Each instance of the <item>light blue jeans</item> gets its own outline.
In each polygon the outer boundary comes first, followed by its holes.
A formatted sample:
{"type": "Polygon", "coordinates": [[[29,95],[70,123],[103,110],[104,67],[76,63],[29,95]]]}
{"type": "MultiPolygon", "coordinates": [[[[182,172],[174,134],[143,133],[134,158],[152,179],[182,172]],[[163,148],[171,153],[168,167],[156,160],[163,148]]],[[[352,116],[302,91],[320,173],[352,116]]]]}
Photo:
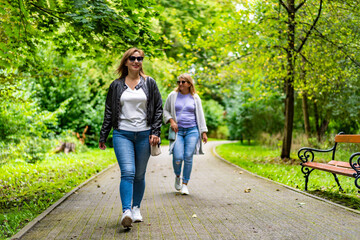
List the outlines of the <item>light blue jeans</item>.
{"type": "Polygon", "coordinates": [[[189,128],[183,128],[179,127],[179,129],[173,151],[173,164],[174,172],[177,177],[181,175],[182,166],[182,162],[184,162],[183,173],[183,183],[187,183],[189,182],[192,169],[193,157],[195,150],[196,145],[199,139],[199,132],[197,126],[189,128]]]}
{"type": "Polygon", "coordinates": [[[135,206],[141,207],[140,206],[145,190],[145,174],[149,157],[150,157],[150,149],[149,138],[150,130],[138,132],[119,130],[113,130],[113,142],[115,154],[121,171],[120,194],[123,212],[128,209],[130,209],[135,206]]]}

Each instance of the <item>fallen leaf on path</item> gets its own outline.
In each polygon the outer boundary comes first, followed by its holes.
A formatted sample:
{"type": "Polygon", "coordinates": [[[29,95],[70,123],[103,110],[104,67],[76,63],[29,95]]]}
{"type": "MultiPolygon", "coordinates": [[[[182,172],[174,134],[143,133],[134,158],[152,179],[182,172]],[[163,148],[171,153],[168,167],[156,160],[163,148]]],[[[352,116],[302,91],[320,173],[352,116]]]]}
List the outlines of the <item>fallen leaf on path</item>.
{"type": "Polygon", "coordinates": [[[243,191],[246,193],[250,193],[251,189],[249,188],[247,188],[243,191]]]}
{"type": "Polygon", "coordinates": [[[102,194],[106,194],[106,191],[103,191],[102,194]]]}
{"type": "Polygon", "coordinates": [[[301,202],[297,204],[300,206],[298,207],[301,207],[306,204],[305,203],[301,202]]]}
{"type": "Polygon", "coordinates": [[[194,214],[193,213],[192,218],[197,218],[197,216],[198,215],[194,214]]]}

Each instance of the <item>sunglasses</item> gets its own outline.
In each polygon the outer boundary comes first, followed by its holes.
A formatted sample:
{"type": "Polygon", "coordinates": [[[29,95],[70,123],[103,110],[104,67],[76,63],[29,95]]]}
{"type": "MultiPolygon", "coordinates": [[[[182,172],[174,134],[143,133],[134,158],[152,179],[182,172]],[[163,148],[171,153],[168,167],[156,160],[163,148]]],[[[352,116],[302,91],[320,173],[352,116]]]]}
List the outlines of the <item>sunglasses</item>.
{"type": "Polygon", "coordinates": [[[142,62],[144,58],[144,57],[139,56],[141,57],[130,56],[129,58],[130,62],[134,62],[136,59],[138,62],[142,62]]]}
{"type": "Polygon", "coordinates": [[[190,83],[188,81],[177,81],[177,84],[183,83],[181,84],[190,83]]]}

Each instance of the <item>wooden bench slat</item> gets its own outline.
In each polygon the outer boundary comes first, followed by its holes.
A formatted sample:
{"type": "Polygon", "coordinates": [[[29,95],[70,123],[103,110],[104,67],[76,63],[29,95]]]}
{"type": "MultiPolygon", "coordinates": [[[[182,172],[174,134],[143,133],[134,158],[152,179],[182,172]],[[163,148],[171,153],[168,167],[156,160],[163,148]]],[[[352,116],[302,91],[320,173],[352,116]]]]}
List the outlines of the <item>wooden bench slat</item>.
{"type": "Polygon", "coordinates": [[[357,172],[355,170],[346,168],[329,165],[330,164],[311,162],[307,162],[302,164],[304,166],[316,169],[327,171],[333,173],[351,177],[355,177],[352,175],[357,172]]]}
{"type": "Polygon", "coordinates": [[[346,143],[360,143],[360,135],[347,135],[343,134],[345,135],[336,135],[335,138],[335,142],[341,143],[339,142],[346,143]]]}
{"type": "Polygon", "coordinates": [[[330,165],[332,165],[345,168],[349,168],[352,169],[352,168],[349,163],[350,162],[337,161],[333,160],[327,163],[330,165]]]}

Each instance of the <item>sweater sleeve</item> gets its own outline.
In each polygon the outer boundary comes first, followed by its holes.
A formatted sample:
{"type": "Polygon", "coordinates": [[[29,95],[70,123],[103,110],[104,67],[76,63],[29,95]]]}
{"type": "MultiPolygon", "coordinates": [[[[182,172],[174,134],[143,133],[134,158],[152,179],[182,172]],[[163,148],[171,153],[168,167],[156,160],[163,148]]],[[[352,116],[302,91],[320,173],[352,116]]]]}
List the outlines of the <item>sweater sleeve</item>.
{"type": "Polygon", "coordinates": [[[197,100],[198,110],[197,109],[199,120],[198,118],[199,124],[199,129],[201,135],[204,132],[208,132],[207,125],[206,127],[206,122],[204,112],[203,110],[201,101],[200,97],[197,96],[197,100]]]}
{"type": "Polygon", "coordinates": [[[172,91],[168,96],[165,103],[164,107],[163,118],[164,123],[167,124],[172,117],[173,119],[173,116],[171,114],[172,101],[172,97],[174,93],[172,91]]]}

